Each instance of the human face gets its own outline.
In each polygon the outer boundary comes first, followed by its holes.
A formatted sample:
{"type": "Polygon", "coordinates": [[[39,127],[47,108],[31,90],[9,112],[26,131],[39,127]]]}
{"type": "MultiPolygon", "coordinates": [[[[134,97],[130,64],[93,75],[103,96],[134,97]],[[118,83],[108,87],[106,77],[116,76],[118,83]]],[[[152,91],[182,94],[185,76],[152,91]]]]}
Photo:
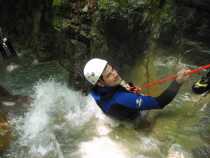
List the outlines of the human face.
{"type": "Polygon", "coordinates": [[[108,86],[112,87],[117,85],[120,84],[121,80],[122,80],[119,74],[118,73],[111,65],[107,64],[106,68],[105,69],[102,74],[102,78],[100,83],[104,86],[108,86]]]}

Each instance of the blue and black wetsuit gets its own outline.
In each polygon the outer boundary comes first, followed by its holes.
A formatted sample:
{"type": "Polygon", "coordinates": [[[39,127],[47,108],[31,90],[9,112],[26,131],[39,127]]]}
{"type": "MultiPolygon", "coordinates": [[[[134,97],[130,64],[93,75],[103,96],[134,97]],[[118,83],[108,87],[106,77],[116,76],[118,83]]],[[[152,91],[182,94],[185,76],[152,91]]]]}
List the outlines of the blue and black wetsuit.
{"type": "Polygon", "coordinates": [[[176,95],[180,87],[180,83],[179,85],[175,80],[171,84],[159,97],[145,96],[141,94],[137,94],[129,91],[120,85],[115,87],[99,87],[97,86],[92,89],[91,94],[95,100],[96,102],[104,113],[109,116],[120,120],[133,120],[137,118],[140,114],[140,112],[145,110],[160,109],[164,108],[165,106],[171,102],[176,95]]]}

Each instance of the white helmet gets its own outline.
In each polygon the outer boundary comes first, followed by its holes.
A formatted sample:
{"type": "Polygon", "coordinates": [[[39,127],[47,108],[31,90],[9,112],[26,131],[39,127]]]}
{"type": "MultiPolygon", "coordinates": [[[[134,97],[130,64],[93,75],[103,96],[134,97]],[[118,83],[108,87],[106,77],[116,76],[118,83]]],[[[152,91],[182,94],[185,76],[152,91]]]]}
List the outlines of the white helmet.
{"type": "Polygon", "coordinates": [[[83,71],[85,77],[91,84],[95,85],[99,79],[105,68],[108,62],[105,60],[97,58],[92,58],[94,59],[89,60],[86,64],[83,71]]]}

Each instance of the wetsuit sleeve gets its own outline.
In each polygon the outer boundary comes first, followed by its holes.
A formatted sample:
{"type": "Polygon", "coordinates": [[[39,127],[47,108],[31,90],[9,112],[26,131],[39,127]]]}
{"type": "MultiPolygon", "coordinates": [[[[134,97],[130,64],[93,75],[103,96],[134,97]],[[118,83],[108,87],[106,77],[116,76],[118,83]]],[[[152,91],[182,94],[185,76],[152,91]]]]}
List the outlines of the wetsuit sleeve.
{"type": "Polygon", "coordinates": [[[160,108],[163,108],[172,101],[177,94],[181,86],[181,84],[177,83],[179,82],[173,81],[170,85],[160,96],[156,97],[157,102],[158,101],[160,108]]]}
{"type": "Polygon", "coordinates": [[[118,105],[123,106],[127,108],[134,109],[139,111],[144,110],[155,109],[160,108],[159,105],[159,104],[155,98],[150,96],[145,96],[137,94],[132,93],[128,93],[124,92],[126,93],[121,93],[116,96],[115,99],[115,103],[118,105]]]}
{"type": "Polygon", "coordinates": [[[140,95],[132,93],[122,93],[116,96],[115,99],[116,103],[119,105],[124,106],[128,108],[134,109],[142,111],[144,110],[161,109],[171,102],[176,95],[181,85],[175,81],[170,84],[170,85],[161,95],[157,97],[147,96],[140,95]]]}

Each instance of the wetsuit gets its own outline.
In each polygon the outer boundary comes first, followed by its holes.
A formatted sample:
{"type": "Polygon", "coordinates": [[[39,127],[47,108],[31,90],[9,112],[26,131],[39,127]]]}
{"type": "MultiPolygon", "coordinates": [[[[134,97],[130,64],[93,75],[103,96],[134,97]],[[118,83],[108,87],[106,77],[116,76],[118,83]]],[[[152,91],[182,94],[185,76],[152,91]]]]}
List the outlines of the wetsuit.
{"type": "Polygon", "coordinates": [[[141,111],[148,110],[157,109],[161,109],[171,102],[176,95],[180,87],[180,83],[179,85],[176,81],[173,81],[170,85],[159,97],[145,96],[141,94],[134,93],[127,90],[123,87],[119,85],[120,86],[112,87],[100,87],[96,86],[92,89],[91,94],[94,99],[104,113],[109,116],[120,120],[133,120],[137,118],[140,115],[141,111]]]}

